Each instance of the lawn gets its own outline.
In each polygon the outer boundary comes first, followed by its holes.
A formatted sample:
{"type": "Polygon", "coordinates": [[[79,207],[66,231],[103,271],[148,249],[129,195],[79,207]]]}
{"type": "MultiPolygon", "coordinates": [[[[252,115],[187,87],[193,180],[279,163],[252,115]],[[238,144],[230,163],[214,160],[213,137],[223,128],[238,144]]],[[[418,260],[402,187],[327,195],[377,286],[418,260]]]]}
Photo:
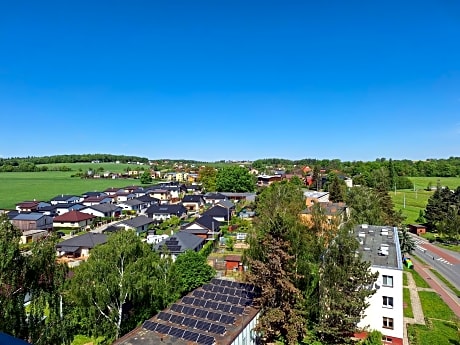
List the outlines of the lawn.
{"type": "Polygon", "coordinates": [[[118,173],[126,172],[128,168],[131,170],[135,170],[146,169],[150,167],[147,165],[128,164],[122,163],[119,164],[115,163],[92,163],[86,162],[88,163],[59,163],[36,165],[39,167],[45,166],[51,169],[60,167],[65,166],[71,169],[73,173],[77,172],[80,168],[83,171],[92,170],[97,172],[99,168],[103,168],[105,172],[109,172],[118,173]]]}
{"type": "Polygon", "coordinates": [[[411,273],[417,287],[426,288],[430,288],[429,284],[421,277],[419,273],[414,270],[410,270],[410,275],[411,273]]]}
{"type": "Polygon", "coordinates": [[[50,171],[46,172],[28,172],[0,173],[0,209],[13,209],[17,203],[28,200],[39,200],[46,201],[60,194],[73,194],[80,195],[88,191],[101,191],[110,187],[122,187],[130,185],[140,185],[139,179],[89,179],[73,178],[69,177],[75,172],[69,172],[50,171]]]}
{"type": "Polygon", "coordinates": [[[436,292],[428,291],[419,291],[419,296],[421,301],[422,307],[425,317],[444,320],[449,321],[455,321],[455,315],[453,311],[448,307],[442,299],[436,292]]]}
{"type": "Polygon", "coordinates": [[[409,288],[403,288],[403,292],[404,310],[403,308],[404,317],[414,318],[412,307],[410,296],[410,292],[409,288]]]}
{"type": "Polygon", "coordinates": [[[403,277],[403,286],[408,286],[408,281],[407,274],[409,273],[404,272],[403,277]]]}
{"type": "Polygon", "coordinates": [[[425,190],[430,182],[433,187],[436,187],[438,179],[442,186],[447,186],[451,189],[454,189],[460,185],[460,177],[410,177],[409,179],[413,182],[415,187],[414,189],[404,190],[391,191],[390,194],[395,205],[396,211],[401,209],[406,218],[405,223],[408,224],[415,223],[419,215],[419,211],[425,209],[427,202],[433,191],[427,191],[425,190]]]}
{"type": "Polygon", "coordinates": [[[460,345],[460,344],[457,326],[452,322],[437,320],[431,320],[431,325],[427,326],[423,325],[414,325],[412,324],[408,325],[408,332],[409,340],[411,345],[460,345]]]}

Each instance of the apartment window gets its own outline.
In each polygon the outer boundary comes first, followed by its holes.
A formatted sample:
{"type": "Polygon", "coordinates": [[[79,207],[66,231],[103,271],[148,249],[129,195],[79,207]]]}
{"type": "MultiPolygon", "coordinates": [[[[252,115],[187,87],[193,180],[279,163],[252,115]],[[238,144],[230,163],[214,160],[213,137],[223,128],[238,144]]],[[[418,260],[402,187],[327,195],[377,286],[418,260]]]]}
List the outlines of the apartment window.
{"type": "Polygon", "coordinates": [[[393,287],[393,276],[383,275],[383,286],[386,286],[393,287]]]}
{"type": "Polygon", "coordinates": [[[393,318],[383,317],[383,326],[381,327],[389,329],[394,329],[394,325],[393,318]]]}
{"type": "Polygon", "coordinates": [[[386,308],[393,308],[393,297],[385,296],[383,296],[383,307],[386,308]]]}

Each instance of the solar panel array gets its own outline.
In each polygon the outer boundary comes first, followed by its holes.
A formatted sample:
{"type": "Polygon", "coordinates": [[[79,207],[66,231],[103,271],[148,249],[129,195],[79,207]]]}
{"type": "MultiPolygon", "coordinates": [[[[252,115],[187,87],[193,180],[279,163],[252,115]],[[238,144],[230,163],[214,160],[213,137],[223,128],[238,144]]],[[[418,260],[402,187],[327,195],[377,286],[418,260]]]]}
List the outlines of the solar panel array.
{"type": "Polygon", "coordinates": [[[192,331],[187,330],[167,325],[147,320],[144,322],[143,327],[148,330],[175,337],[205,345],[212,345],[216,342],[214,337],[192,331]]]}
{"type": "Polygon", "coordinates": [[[160,333],[183,339],[200,344],[215,344],[215,337],[196,332],[199,331],[210,333],[216,336],[223,336],[227,331],[227,327],[231,327],[236,322],[236,318],[244,313],[245,307],[252,305],[253,299],[256,293],[252,285],[219,279],[213,279],[210,284],[206,284],[200,289],[194,290],[191,295],[183,297],[181,301],[176,303],[171,306],[170,310],[160,312],[157,316],[158,321],[166,322],[164,323],[144,321],[143,328],[160,333]]]}

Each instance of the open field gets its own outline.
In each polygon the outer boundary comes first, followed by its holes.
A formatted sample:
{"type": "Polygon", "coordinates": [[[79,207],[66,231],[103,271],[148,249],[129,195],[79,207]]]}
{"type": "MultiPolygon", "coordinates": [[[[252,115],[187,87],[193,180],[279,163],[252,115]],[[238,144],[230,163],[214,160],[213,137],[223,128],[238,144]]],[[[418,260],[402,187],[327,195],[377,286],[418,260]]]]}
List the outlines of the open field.
{"type": "Polygon", "coordinates": [[[60,194],[73,194],[80,195],[88,191],[101,191],[110,187],[122,187],[130,185],[140,185],[139,179],[91,179],[71,178],[72,172],[65,172],[49,171],[47,172],[28,172],[0,173],[0,209],[9,209],[14,208],[16,203],[28,200],[41,200],[46,201],[60,194]]]}
{"type": "Polygon", "coordinates": [[[442,186],[447,186],[451,189],[454,189],[460,186],[460,177],[410,177],[410,180],[415,184],[415,189],[405,190],[390,191],[389,193],[393,200],[396,211],[401,209],[406,218],[405,223],[407,224],[416,223],[416,219],[418,218],[420,210],[424,210],[429,198],[433,193],[433,191],[426,191],[425,189],[431,181],[432,186],[436,187],[438,179],[442,186]]]}
{"type": "Polygon", "coordinates": [[[139,170],[142,168],[146,169],[150,167],[147,165],[128,164],[120,163],[121,164],[113,163],[92,163],[86,162],[88,163],[59,163],[36,165],[39,167],[46,166],[51,170],[60,167],[65,166],[71,169],[73,173],[77,173],[80,168],[83,171],[91,170],[96,171],[100,168],[103,168],[105,172],[121,173],[126,172],[128,168],[131,170],[139,170]]]}

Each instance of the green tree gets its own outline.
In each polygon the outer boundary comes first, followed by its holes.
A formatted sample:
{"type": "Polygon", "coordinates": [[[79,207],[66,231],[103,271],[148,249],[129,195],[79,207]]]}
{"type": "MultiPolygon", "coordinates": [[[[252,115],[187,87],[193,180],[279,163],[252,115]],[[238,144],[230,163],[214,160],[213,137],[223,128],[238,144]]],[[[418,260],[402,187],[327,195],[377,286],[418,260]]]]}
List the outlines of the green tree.
{"type": "Polygon", "coordinates": [[[338,234],[325,250],[321,257],[319,293],[319,319],[316,330],[320,340],[326,344],[343,344],[347,342],[357,329],[357,325],[368,305],[367,298],[376,292],[369,288],[376,281],[378,274],[370,271],[371,263],[363,260],[358,251],[359,244],[351,230],[345,227],[338,234]]]}
{"type": "Polygon", "coordinates": [[[329,200],[333,202],[341,202],[345,201],[346,193],[346,183],[335,174],[332,174],[331,179],[331,180],[328,187],[329,195],[329,200]]]}
{"type": "Polygon", "coordinates": [[[216,190],[220,192],[253,192],[255,189],[255,180],[254,176],[250,174],[246,168],[234,165],[230,165],[222,168],[217,172],[216,181],[216,190]]]}
{"type": "Polygon", "coordinates": [[[135,232],[126,230],[117,232],[109,236],[107,243],[97,246],[93,249],[88,261],[77,267],[71,282],[69,297],[77,307],[86,311],[86,318],[93,324],[100,324],[99,328],[104,330],[107,334],[96,334],[104,336],[108,339],[118,338],[122,333],[125,324],[132,325],[153,314],[164,307],[178,296],[174,291],[166,291],[174,275],[173,266],[167,261],[170,259],[160,259],[158,255],[152,251],[148,245],[142,242],[135,232]],[[131,309],[128,313],[125,308],[131,304],[131,309]]]}
{"type": "Polygon", "coordinates": [[[2,253],[0,260],[0,311],[0,330],[23,339],[29,340],[38,345],[60,343],[65,345],[69,342],[64,321],[61,316],[60,301],[61,292],[65,277],[66,271],[65,267],[55,263],[55,237],[50,237],[34,243],[28,256],[21,254],[19,247],[20,231],[12,225],[5,215],[0,215],[0,249],[2,253]],[[26,295],[31,299],[26,311],[24,303],[26,295]]]}
{"type": "Polygon", "coordinates": [[[202,185],[204,191],[208,192],[212,192],[216,191],[216,181],[217,171],[214,167],[206,166],[199,170],[198,176],[198,180],[202,185]]]}
{"type": "Polygon", "coordinates": [[[414,241],[406,228],[403,228],[398,231],[398,235],[401,252],[403,254],[412,254],[416,247],[416,245],[414,241]]]}
{"type": "Polygon", "coordinates": [[[382,334],[380,331],[374,330],[370,332],[369,332],[366,337],[362,342],[361,345],[381,345],[382,343],[382,334]]]}
{"type": "Polygon", "coordinates": [[[438,224],[444,220],[448,216],[450,206],[453,202],[453,198],[455,194],[451,193],[448,187],[442,188],[439,182],[435,191],[428,200],[427,205],[425,209],[425,217],[429,230],[436,230],[438,224]]]}
{"type": "Polygon", "coordinates": [[[175,269],[176,273],[179,278],[180,290],[183,295],[208,282],[215,276],[216,272],[207,262],[207,258],[197,252],[188,249],[186,252],[179,255],[175,262],[175,269]]]}
{"type": "Polygon", "coordinates": [[[144,171],[140,178],[140,182],[143,184],[148,184],[152,182],[153,181],[150,170],[148,169],[144,171]]]}
{"type": "Polygon", "coordinates": [[[391,189],[393,189],[397,187],[397,176],[393,162],[393,161],[390,157],[388,164],[388,169],[389,187],[391,189]]]}
{"type": "Polygon", "coordinates": [[[229,251],[233,251],[234,249],[234,247],[235,241],[233,236],[230,236],[226,238],[226,243],[225,241],[226,249],[229,251]]]}

